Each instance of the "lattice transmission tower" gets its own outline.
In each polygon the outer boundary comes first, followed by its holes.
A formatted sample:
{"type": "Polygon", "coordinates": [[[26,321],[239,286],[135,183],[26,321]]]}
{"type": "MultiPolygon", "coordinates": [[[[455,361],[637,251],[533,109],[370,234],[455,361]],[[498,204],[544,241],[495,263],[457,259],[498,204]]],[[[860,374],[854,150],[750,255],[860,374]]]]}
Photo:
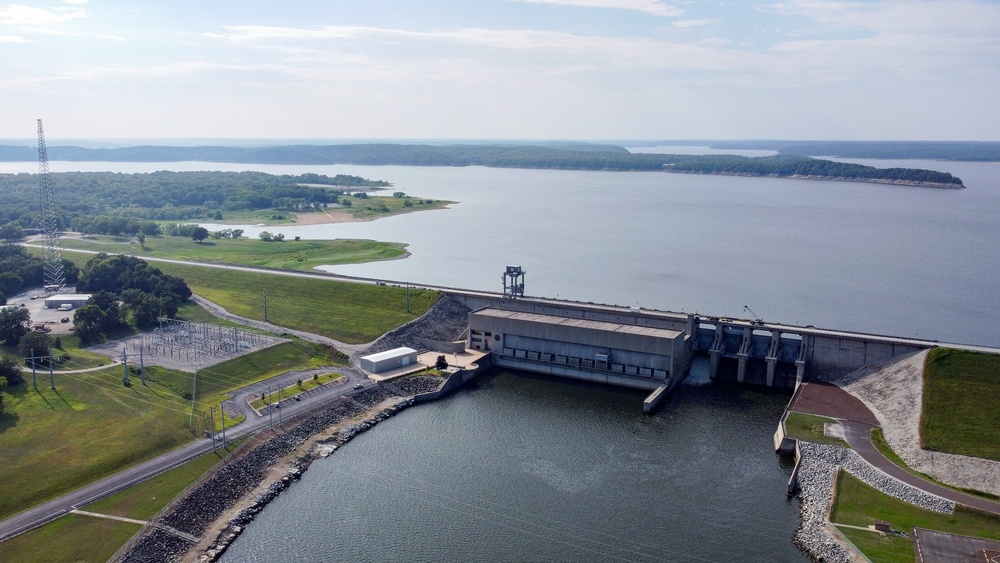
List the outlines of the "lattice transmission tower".
{"type": "Polygon", "coordinates": [[[44,267],[44,288],[47,293],[59,293],[65,288],[65,278],[64,274],[52,182],[49,172],[47,152],[44,137],[42,119],[37,119],[38,139],[39,174],[42,227],[42,234],[45,244],[44,267]]]}

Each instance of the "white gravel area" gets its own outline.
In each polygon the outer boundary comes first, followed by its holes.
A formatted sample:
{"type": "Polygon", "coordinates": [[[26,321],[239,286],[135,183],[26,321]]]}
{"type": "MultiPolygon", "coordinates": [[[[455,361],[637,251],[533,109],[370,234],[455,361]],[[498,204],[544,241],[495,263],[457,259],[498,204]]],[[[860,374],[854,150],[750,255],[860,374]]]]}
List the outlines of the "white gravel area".
{"type": "Polygon", "coordinates": [[[923,373],[927,350],[892,361],[863,368],[844,377],[834,383],[861,400],[877,417],[883,429],[884,436],[891,447],[908,466],[950,485],[982,491],[1000,496],[1000,462],[959,455],[922,450],[919,433],[923,390],[923,373]]]}

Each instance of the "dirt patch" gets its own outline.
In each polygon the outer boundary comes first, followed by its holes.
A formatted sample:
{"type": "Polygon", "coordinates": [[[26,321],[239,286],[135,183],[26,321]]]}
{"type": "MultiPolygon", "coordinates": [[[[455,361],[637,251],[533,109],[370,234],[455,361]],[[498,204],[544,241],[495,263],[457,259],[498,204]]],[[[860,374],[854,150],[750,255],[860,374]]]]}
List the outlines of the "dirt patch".
{"type": "Polygon", "coordinates": [[[320,212],[302,213],[296,215],[293,225],[312,225],[359,222],[372,219],[364,219],[358,218],[348,212],[334,212],[318,211],[320,212]]]}
{"type": "Polygon", "coordinates": [[[828,383],[814,382],[803,384],[794,402],[788,410],[843,420],[847,420],[877,426],[878,420],[862,401],[837,386],[828,383]]]}

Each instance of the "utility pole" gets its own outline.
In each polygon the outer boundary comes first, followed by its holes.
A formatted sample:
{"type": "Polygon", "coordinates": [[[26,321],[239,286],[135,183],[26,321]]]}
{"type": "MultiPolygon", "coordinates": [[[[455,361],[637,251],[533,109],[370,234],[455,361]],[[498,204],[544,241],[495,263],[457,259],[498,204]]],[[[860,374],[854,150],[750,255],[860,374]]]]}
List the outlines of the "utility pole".
{"type": "Polygon", "coordinates": [[[216,451],[216,445],[214,425],[214,405],[210,409],[211,430],[212,448],[214,454],[216,451]]]}
{"type": "Polygon", "coordinates": [[[408,281],[406,284],[406,313],[410,314],[410,287],[408,281]]]}
{"type": "Polygon", "coordinates": [[[143,349],[142,344],[140,344],[140,349],[139,353],[140,357],[140,372],[143,386],[146,386],[147,382],[146,381],[146,375],[144,370],[143,349]]]}
{"type": "Polygon", "coordinates": [[[32,370],[33,384],[35,391],[38,391],[36,372],[36,368],[35,361],[34,352],[35,351],[31,350],[31,362],[32,370]]]}
{"type": "Polygon", "coordinates": [[[197,368],[194,373],[193,380],[192,394],[191,398],[192,406],[191,404],[190,427],[191,431],[194,432],[194,417],[196,398],[196,396],[197,368]]]}
{"type": "Polygon", "coordinates": [[[267,394],[268,411],[269,419],[269,427],[273,430],[273,406],[270,405],[271,392],[271,388],[269,384],[267,394]]]}
{"type": "Polygon", "coordinates": [[[281,426],[282,422],[282,416],[280,407],[281,387],[279,384],[277,391],[278,395],[278,399],[275,405],[275,406],[278,410],[279,418],[279,427],[281,426]]]}
{"type": "Polygon", "coordinates": [[[264,317],[264,322],[268,322],[267,296],[266,292],[266,288],[265,286],[263,293],[263,297],[264,317]]]}
{"type": "Polygon", "coordinates": [[[130,387],[131,385],[128,369],[126,349],[123,347],[121,358],[123,363],[124,372],[123,383],[125,387],[130,387]]]}
{"type": "Polygon", "coordinates": [[[225,449],[227,446],[226,442],[225,425],[225,412],[222,403],[220,403],[220,409],[222,428],[222,447],[225,449]]]}

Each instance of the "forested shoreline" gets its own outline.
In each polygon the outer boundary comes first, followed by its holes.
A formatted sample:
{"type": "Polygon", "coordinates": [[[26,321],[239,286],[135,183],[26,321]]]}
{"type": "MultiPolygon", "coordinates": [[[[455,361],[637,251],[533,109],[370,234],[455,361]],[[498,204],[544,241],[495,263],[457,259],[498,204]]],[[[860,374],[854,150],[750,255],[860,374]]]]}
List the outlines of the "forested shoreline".
{"type": "MultiPolygon", "coordinates": [[[[61,228],[101,234],[134,234],[140,232],[150,235],[160,232],[156,221],[222,220],[224,213],[270,209],[297,211],[322,208],[339,202],[344,195],[360,189],[383,188],[391,186],[390,182],[347,175],[326,176],[317,174],[275,175],[258,172],[160,172],[151,173],[69,172],[51,174],[56,195],[58,220],[61,228]]],[[[0,174],[0,196],[5,204],[0,209],[0,238],[16,240],[13,230],[38,228],[39,188],[37,174],[0,174]]]]}
{"type": "MultiPolygon", "coordinates": [[[[960,179],[946,172],[905,168],[885,169],[787,154],[754,158],[732,155],[690,155],[631,153],[622,147],[595,145],[584,148],[576,144],[564,146],[528,145],[432,145],[380,143],[313,146],[235,147],[130,147],[114,149],[88,149],[77,147],[53,147],[49,149],[49,159],[72,161],[159,162],[184,161],[269,164],[444,166],[476,166],[539,169],[634,171],[680,171],[692,173],[793,177],[802,176],[934,186],[963,185],[960,179]]],[[[0,146],[0,161],[25,161],[34,157],[30,147],[0,146]]]]}

